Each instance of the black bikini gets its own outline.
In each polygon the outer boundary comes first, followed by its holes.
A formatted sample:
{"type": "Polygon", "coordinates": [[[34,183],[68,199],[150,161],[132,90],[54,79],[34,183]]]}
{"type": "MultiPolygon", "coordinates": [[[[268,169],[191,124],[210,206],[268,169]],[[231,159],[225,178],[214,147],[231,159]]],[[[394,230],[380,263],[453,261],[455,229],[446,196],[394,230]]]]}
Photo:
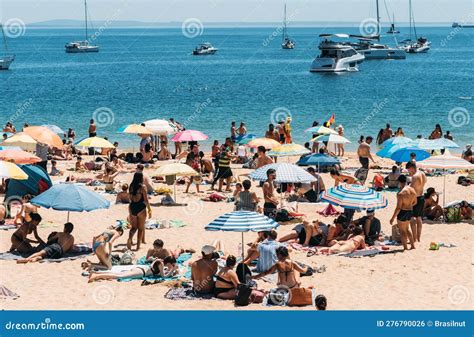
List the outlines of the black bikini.
{"type": "Polygon", "coordinates": [[[144,195],[140,194],[140,200],[136,201],[131,200],[129,207],[130,207],[130,211],[133,216],[136,216],[141,212],[146,209],[146,207],[143,196],[144,195]]]}
{"type": "Polygon", "coordinates": [[[220,295],[218,294],[226,292],[235,288],[233,283],[232,281],[228,281],[217,275],[214,275],[218,281],[228,284],[233,286],[229,288],[215,287],[214,288],[214,292],[215,296],[220,295]]]}

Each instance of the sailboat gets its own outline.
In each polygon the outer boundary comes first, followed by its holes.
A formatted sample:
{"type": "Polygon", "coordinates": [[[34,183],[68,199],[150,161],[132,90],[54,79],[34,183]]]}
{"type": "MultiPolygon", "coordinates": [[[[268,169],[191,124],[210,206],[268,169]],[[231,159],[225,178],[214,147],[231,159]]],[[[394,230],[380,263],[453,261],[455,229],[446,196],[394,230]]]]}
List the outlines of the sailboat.
{"type": "MultiPolygon", "coordinates": [[[[15,57],[15,55],[11,55],[5,54],[7,55],[0,56],[0,70],[8,70],[10,66],[10,64],[14,61],[15,57]]],[[[6,37],[5,33],[3,29],[3,25],[0,23],[0,28],[2,32],[3,40],[4,47],[6,52],[8,52],[8,49],[6,37]]]]}
{"type": "Polygon", "coordinates": [[[393,17],[391,25],[388,31],[387,30],[387,34],[398,34],[401,32],[397,30],[396,31],[395,24],[395,18],[393,13],[393,17]]]}
{"type": "Polygon", "coordinates": [[[74,41],[69,43],[65,45],[65,49],[66,53],[73,53],[94,52],[98,52],[99,50],[99,46],[95,45],[91,45],[89,42],[88,31],[88,19],[87,0],[84,0],[85,23],[85,40],[83,41],[74,41]]]}
{"type": "Polygon", "coordinates": [[[403,46],[400,47],[408,53],[426,53],[430,48],[431,42],[427,38],[420,36],[419,38],[417,35],[415,22],[412,9],[412,0],[409,0],[409,8],[410,30],[410,38],[406,40],[402,41],[403,46]],[[413,28],[414,35],[415,37],[415,41],[412,40],[412,26],[413,28]]]}
{"type": "Polygon", "coordinates": [[[282,43],[281,45],[283,49],[294,49],[295,45],[295,42],[288,37],[287,32],[287,26],[286,7],[286,3],[284,6],[284,17],[283,26],[282,43]]]}
{"type": "Polygon", "coordinates": [[[358,36],[359,42],[351,45],[355,48],[357,52],[365,56],[365,59],[369,60],[372,59],[405,59],[406,55],[404,51],[397,48],[393,48],[387,45],[382,44],[378,43],[374,43],[373,40],[380,41],[380,27],[379,2],[380,1],[376,0],[377,27],[376,34],[369,36],[358,36]]]}

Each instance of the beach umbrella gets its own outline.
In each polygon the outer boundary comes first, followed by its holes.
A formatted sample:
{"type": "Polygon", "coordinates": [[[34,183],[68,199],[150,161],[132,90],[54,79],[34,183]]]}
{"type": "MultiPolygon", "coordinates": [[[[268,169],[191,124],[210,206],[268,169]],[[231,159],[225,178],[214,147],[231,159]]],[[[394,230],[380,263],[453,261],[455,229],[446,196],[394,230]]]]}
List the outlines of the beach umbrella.
{"type": "Polygon", "coordinates": [[[28,152],[21,150],[15,150],[8,149],[4,150],[0,150],[0,160],[11,162],[18,164],[32,164],[36,163],[41,162],[40,158],[28,152]]]}
{"type": "Polygon", "coordinates": [[[382,158],[390,158],[393,153],[400,149],[405,148],[411,146],[411,144],[389,144],[382,149],[376,153],[376,155],[382,158]]]}
{"type": "Polygon", "coordinates": [[[97,193],[77,184],[65,183],[67,184],[60,184],[54,185],[44,192],[32,199],[31,203],[35,205],[60,211],[68,211],[67,221],[69,221],[70,212],[82,212],[84,211],[89,212],[98,209],[102,209],[109,208],[110,202],[102,196],[97,193]]]}
{"type": "Polygon", "coordinates": [[[178,131],[177,128],[168,121],[161,119],[156,119],[152,120],[149,120],[144,122],[146,128],[151,131],[154,135],[169,135],[174,134],[178,131]]]}
{"type": "Polygon", "coordinates": [[[293,143],[289,144],[283,144],[279,146],[275,147],[269,152],[267,154],[270,156],[278,157],[287,156],[298,156],[306,154],[311,153],[311,151],[301,145],[293,143]]]}
{"type": "Polygon", "coordinates": [[[332,129],[322,126],[315,126],[317,127],[312,127],[305,130],[305,132],[316,134],[333,134],[338,135],[338,132],[332,129]]]}
{"type": "MultiPolygon", "coordinates": [[[[199,173],[189,166],[190,165],[179,163],[171,163],[159,167],[154,173],[154,176],[172,176],[176,177],[177,176],[186,177],[199,176],[199,173]]],[[[176,183],[174,183],[174,189],[175,203],[177,198],[176,189],[176,183]]]]}
{"type": "Polygon", "coordinates": [[[177,133],[171,140],[174,142],[183,142],[196,141],[200,141],[207,140],[208,136],[201,132],[196,130],[185,130],[177,133]]]}
{"type": "Polygon", "coordinates": [[[0,145],[5,146],[15,146],[28,151],[34,151],[36,147],[37,141],[35,140],[30,136],[22,132],[15,134],[12,136],[3,141],[0,145]]]}
{"type": "Polygon", "coordinates": [[[407,145],[407,146],[412,144],[413,140],[410,138],[402,136],[397,136],[399,137],[393,137],[386,140],[381,144],[380,145],[380,146],[385,148],[386,146],[395,145],[407,145]]]}
{"type": "Polygon", "coordinates": [[[413,141],[413,145],[425,150],[440,150],[448,148],[459,148],[459,145],[452,141],[448,139],[444,138],[441,138],[432,140],[428,139],[416,139],[413,141]]]}
{"type": "Polygon", "coordinates": [[[344,208],[357,210],[378,209],[387,207],[388,201],[384,195],[370,188],[361,185],[351,184],[342,184],[335,187],[333,187],[325,191],[321,195],[321,199],[328,202],[333,205],[340,206],[344,208]]]}
{"type": "Polygon", "coordinates": [[[103,138],[99,137],[90,137],[82,140],[77,143],[76,146],[84,147],[99,148],[114,148],[115,146],[107,140],[103,138]]]}
{"type": "Polygon", "coordinates": [[[59,126],[52,124],[46,124],[41,126],[44,127],[48,129],[56,134],[61,134],[61,135],[65,134],[65,131],[60,128],[59,126]]]}
{"type": "Polygon", "coordinates": [[[18,146],[0,146],[0,151],[3,150],[23,150],[18,146]]]}
{"type": "MultiPolygon", "coordinates": [[[[276,221],[262,214],[249,211],[235,211],[233,212],[225,213],[214,220],[205,227],[205,230],[212,231],[223,231],[242,232],[242,246],[244,248],[244,232],[252,231],[254,232],[265,231],[269,231],[278,227],[279,225],[276,221]]],[[[242,249],[242,260],[244,255],[243,248],[242,249]]]]}
{"type": "Polygon", "coordinates": [[[248,147],[253,148],[257,148],[260,146],[264,146],[267,150],[271,149],[270,150],[281,145],[281,144],[273,139],[267,138],[256,138],[247,143],[247,145],[248,147]]]}
{"type": "MultiPolygon", "coordinates": [[[[423,168],[435,169],[448,170],[452,169],[457,170],[469,170],[474,169],[474,165],[467,161],[461,158],[450,155],[441,155],[439,156],[433,156],[417,164],[418,167],[423,168]]],[[[445,205],[446,175],[444,175],[443,190],[443,206],[445,205]]]]}
{"type": "Polygon", "coordinates": [[[235,142],[236,143],[237,143],[240,145],[245,145],[247,144],[254,139],[258,137],[257,136],[253,134],[247,134],[245,135],[240,135],[236,137],[235,142]]]}
{"type": "Polygon", "coordinates": [[[261,181],[267,181],[267,171],[270,169],[276,169],[276,176],[275,183],[302,183],[316,181],[316,178],[305,170],[300,167],[293,164],[287,163],[272,163],[264,166],[250,173],[249,177],[254,180],[261,181]]]}
{"type": "Polygon", "coordinates": [[[320,135],[312,139],[311,140],[311,141],[320,143],[325,142],[336,144],[342,144],[351,143],[348,139],[344,137],[337,134],[323,134],[325,135],[320,135]]]}
{"type": "Polygon", "coordinates": [[[130,125],[125,125],[119,128],[118,131],[119,132],[123,133],[136,134],[142,134],[149,135],[153,134],[149,129],[144,126],[137,124],[128,124],[130,125]]]}
{"type": "Polygon", "coordinates": [[[300,159],[296,164],[302,166],[307,166],[314,165],[320,167],[331,166],[335,165],[340,164],[340,162],[337,158],[324,154],[314,154],[312,155],[306,156],[300,159]]]}
{"type": "Polygon", "coordinates": [[[9,162],[0,160],[0,178],[6,178],[20,180],[24,180],[28,179],[28,175],[19,167],[14,163],[9,162]]]}
{"type": "Polygon", "coordinates": [[[426,150],[421,149],[417,147],[405,147],[397,150],[391,154],[390,159],[395,160],[393,161],[401,163],[410,161],[411,155],[413,152],[416,156],[416,162],[421,161],[431,156],[430,155],[426,150]]]}
{"type": "Polygon", "coordinates": [[[61,138],[55,133],[49,129],[45,127],[41,126],[33,126],[29,127],[23,128],[23,132],[27,134],[40,143],[60,149],[63,148],[63,143],[61,138]]]}

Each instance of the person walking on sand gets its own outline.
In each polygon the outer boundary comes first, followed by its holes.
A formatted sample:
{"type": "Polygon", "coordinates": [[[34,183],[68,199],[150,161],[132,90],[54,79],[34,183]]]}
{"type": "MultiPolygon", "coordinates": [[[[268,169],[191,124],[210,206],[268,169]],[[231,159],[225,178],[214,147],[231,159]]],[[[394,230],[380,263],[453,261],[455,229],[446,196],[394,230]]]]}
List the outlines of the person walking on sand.
{"type": "Polygon", "coordinates": [[[372,143],[373,137],[369,136],[367,137],[366,137],[365,141],[362,141],[359,146],[357,152],[359,159],[360,164],[361,163],[362,167],[368,170],[369,168],[369,158],[374,164],[375,162],[371,154],[371,150],[370,145],[372,143]]]}
{"type": "Polygon", "coordinates": [[[147,218],[147,210],[148,212],[148,218],[152,218],[152,211],[150,205],[146,188],[144,185],[143,177],[143,173],[139,172],[136,172],[130,185],[129,190],[130,199],[131,201],[129,207],[129,219],[131,227],[127,244],[127,248],[131,250],[132,242],[134,236],[138,229],[138,236],[136,250],[139,251],[141,243],[146,243],[144,239],[145,233],[145,222],[147,218]]]}
{"type": "Polygon", "coordinates": [[[397,195],[397,204],[391,219],[390,218],[390,223],[393,227],[394,220],[397,219],[397,223],[400,233],[402,243],[405,251],[407,248],[407,237],[409,240],[411,245],[411,249],[415,249],[415,244],[414,233],[411,232],[409,226],[410,221],[413,215],[413,208],[417,203],[416,192],[412,187],[407,185],[407,177],[404,175],[400,175],[398,179],[400,187],[400,191],[397,195]]]}
{"type": "Polygon", "coordinates": [[[411,227],[413,234],[414,239],[419,242],[421,238],[422,224],[422,219],[425,201],[424,194],[424,187],[427,181],[425,173],[421,171],[417,170],[416,163],[412,162],[408,162],[406,165],[406,169],[407,169],[411,178],[411,187],[415,190],[417,199],[417,203],[413,209],[413,216],[411,222],[411,227]]]}
{"type": "Polygon", "coordinates": [[[276,171],[273,169],[268,169],[266,173],[267,173],[267,181],[263,185],[262,190],[263,188],[264,202],[264,215],[268,216],[275,215],[273,214],[277,207],[279,203],[277,199],[274,194],[274,187],[273,185],[276,178],[276,171]]]}

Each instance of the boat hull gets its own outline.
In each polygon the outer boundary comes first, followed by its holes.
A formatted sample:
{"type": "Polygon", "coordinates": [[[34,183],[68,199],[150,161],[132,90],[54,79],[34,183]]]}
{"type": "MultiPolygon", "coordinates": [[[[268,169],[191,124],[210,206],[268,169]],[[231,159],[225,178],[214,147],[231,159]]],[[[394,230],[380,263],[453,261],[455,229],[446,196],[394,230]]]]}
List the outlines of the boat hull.
{"type": "Polygon", "coordinates": [[[3,56],[5,57],[0,57],[0,70],[8,70],[12,62],[14,61],[15,57],[13,56],[3,56]]]}
{"type": "Polygon", "coordinates": [[[217,48],[216,50],[200,51],[193,51],[193,55],[213,55],[217,52],[217,48]]]}
{"type": "Polygon", "coordinates": [[[374,49],[358,50],[358,53],[364,55],[366,60],[395,59],[404,59],[406,58],[406,54],[403,50],[397,49],[387,48],[383,48],[385,49],[374,49]]]}
{"type": "Polygon", "coordinates": [[[310,70],[310,72],[337,72],[358,71],[358,64],[362,63],[365,59],[364,55],[359,54],[340,59],[330,58],[324,58],[318,57],[313,60],[310,70]]]}
{"type": "Polygon", "coordinates": [[[68,53],[86,53],[95,52],[99,52],[99,46],[92,46],[82,47],[84,46],[78,47],[68,47],[66,45],[65,49],[65,52],[68,53]]]}

